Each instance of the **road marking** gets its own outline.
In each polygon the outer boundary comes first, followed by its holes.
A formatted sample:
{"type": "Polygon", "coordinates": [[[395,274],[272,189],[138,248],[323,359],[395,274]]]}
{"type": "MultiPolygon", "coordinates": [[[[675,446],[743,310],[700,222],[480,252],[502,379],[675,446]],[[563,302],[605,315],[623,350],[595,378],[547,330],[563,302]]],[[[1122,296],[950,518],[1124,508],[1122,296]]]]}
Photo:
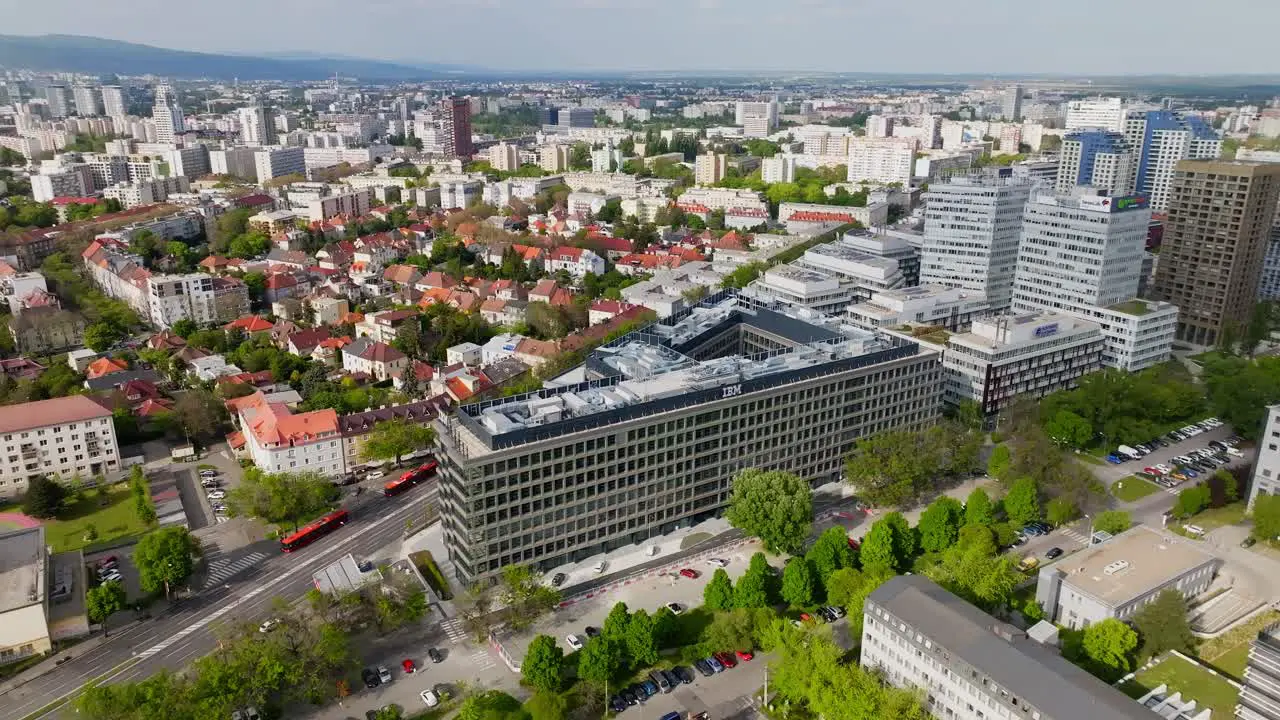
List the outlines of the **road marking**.
{"type": "Polygon", "coordinates": [[[461,621],[456,618],[441,622],[441,625],[452,644],[458,644],[464,641],[466,634],[461,625],[461,621]]]}
{"type": "Polygon", "coordinates": [[[269,557],[263,553],[255,552],[234,561],[222,559],[210,564],[206,581],[204,587],[208,588],[222,583],[227,579],[265,561],[269,557]]]}
{"type": "Polygon", "coordinates": [[[482,671],[491,669],[496,666],[491,655],[487,649],[478,649],[471,654],[470,658],[473,663],[479,666],[482,671]]]}

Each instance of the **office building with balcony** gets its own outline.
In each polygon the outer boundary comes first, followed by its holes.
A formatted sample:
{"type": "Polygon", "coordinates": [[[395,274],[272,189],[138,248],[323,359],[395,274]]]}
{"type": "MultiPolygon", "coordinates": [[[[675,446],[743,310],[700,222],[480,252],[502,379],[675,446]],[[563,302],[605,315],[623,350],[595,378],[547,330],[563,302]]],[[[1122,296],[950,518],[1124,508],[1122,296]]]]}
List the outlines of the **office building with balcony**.
{"type": "Polygon", "coordinates": [[[1123,130],[1127,143],[1137,156],[1134,191],[1148,197],[1154,210],[1162,211],[1169,207],[1176,168],[1181,160],[1213,160],[1221,155],[1222,140],[1214,129],[1201,117],[1162,110],[1142,112],[1127,113],[1123,130]]]}
{"type": "Polygon", "coordinates": [[[859,663],[865,668],[879,670],[887,682],[900,687],[920,688],[932,717],[962,720],[1151,720],[1156,716],[1143,705],[1061,657],[1056,647],[1046,647],[1023,631],[990,616],[920,574],[893,577],[871,593],[865,604],[859,663]]]}
{"type": "Polygon", "coordinates": [[[969,332],[948,337],[943,360],[945,371],[944,401],[953,406],[966,399],[977,402],[986,416],[995,415],[1007,407],[1019,395],[1042,397],[1057,390],[1074,387],[1078,377],[1100,369],[1104,341],[1100,326],[1068,315],[1048,313],[991,315],[974,321],[969,332]]]}
{"type": "Polygon", "coordinates": [[[24,493],[30,480],[40,477],[91,479],[120,469],[120,458],[111,411],[83,395],[64,397],[9,406],[0,421],[0,497],[14,498],[24,493]]]}
{"type": "Polygon", "coordinates": [[[493,579],[507,564],[518,563],[545,570],[628,545],[719,515],[727,505],[734,475],[746,468],[789,471],[818,484],[840,478],[843,458],[859,438],[889,429],[922,429],[938,419],[941,376],[937,353],[910,342],[851,327],[835,317],[750,301],[726,289],[672,315],[597,348],[566,381],[530,394],[461,406],[437,422],[437,456],[441,462],[441,512],[448,556],[461,582],[493,579]]]}
{"type": "Polygon", "coordinates": [[[836,278],[824,273],[794,265],[780,265],[769,269],[759,278],[748,286],[747,293],[753,297],[766,298],[788,306],[805,308],[826,314],[842,316],[856,297],[855,290],[851,285],[843,284],[836,278]]]}

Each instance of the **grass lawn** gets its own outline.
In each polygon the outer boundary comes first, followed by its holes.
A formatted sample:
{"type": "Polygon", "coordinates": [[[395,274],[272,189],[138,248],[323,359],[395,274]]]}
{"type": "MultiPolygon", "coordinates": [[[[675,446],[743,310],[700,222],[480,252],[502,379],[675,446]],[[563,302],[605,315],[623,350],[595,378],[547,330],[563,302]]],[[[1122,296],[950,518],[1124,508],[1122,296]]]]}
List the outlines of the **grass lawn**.
{"type": "Polygon", "coordinates": [[[1216,669],[1231,676],[1239,681],[1243,681],[1250,650],[1250,642],[1244,642],[1210,662],[1216,669]]]}
{"type": "Polygon", "coordinates": [[[1184,698],[1195,700],[1199,706],[1211,708],[1214,718],[1232,718],[1239,691],[1223,678],[1215,675],[1200,667],[1175,656],[1171,656],[1153,668],[1142,672],[1121,686],[1121,690],[1136,699],[1162,684],[1167,684],[1170,693],[1181,692],[1184,698]]]}
{"type": "Polygon", "coordinates": [[[1086,463],[1099,466],[1105,466],[1107,465],[1106,461],[1087,452],[1076,453],[1077,458],[1086,463]]]}
{"type": "Polygon", "coordinates": [[[1209,351],[1204,353],[1199,354],[1187,357],[1190,360],[1202,364],[1208,360],[1215,359],[1219,359],[1223,357],[1221,352],[1215,351],[1209,351]]]}
{"type": "Polygon", "coordinates": [[[1259,630],[1275,622],[1280,621],[1280,612],[1268,611],[1255,616],[1245,623],[1215,638],[1204,641],[1197,650],[1198,656],[1207,663],[1237,679],[1242,679],[1247,660],[1250,642],[1255,638],[1259,630]]]}
{"type": "MultiPolygon", "coordinates": [[[[91,544],[105,543],[140,535],[151,528],[138,519],[129,490],[124,485],[110,491],[105,505],[100,504],[96,492],[90,500],[87,495],[76,504],[65,509],[58,519],[44,522],[47,543],[57,552],[76,550],[91,544]],[[97,532],[97,538],[90,542],[84,539],[86,528],[92,524],[97,532]]],[[[21,511],[19,506],[0,507],[0,511],[21,511]]]]}
{"type": "Polygon", "coordinates": [[[1155,484],[1138,477],[1131,475],[1115,482],[1111,487],[1111,494],[1119,500],[1126,502],[1132,502],[1157,492],[1159,489],[1155,484]]]}
{"type": "Polygon", "coordinates": [[[1220,527],[1242,523],[1245,518],[1245,502],[1241,501],[1218,508],[1213,508],[1202,511],[1191,518],[1189,522],[1203,528],[1207,531],[1220,527]]]}

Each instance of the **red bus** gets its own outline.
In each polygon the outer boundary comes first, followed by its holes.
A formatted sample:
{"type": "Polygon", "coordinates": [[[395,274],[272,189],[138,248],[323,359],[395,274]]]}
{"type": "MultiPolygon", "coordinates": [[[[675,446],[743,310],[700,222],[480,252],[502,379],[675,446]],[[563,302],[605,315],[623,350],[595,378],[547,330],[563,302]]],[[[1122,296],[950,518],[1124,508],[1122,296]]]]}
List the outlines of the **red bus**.
{"type": "Polygon", "coordinates": [[[323,516],[302,527],[296,532],[286,537],[281,540],[281,550],[286,553],[299,549],[345,525],[349,518],[348,511],[341,509],[323,516]]]}
{"type": "Polygon", "coordinates": [[[387,482],[384,486],[384,496],[389,497],[402,493],[431,477],[435,475],[438,465],[436,461],[430,461],[404,473],[398,479],[387,482]]]}

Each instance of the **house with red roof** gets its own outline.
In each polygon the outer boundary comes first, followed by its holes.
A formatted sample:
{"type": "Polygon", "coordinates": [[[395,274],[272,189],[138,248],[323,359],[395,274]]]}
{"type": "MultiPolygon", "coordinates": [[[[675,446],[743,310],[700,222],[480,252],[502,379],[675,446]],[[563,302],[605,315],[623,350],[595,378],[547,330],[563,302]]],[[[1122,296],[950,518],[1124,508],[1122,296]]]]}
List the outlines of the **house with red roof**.
{"type": "Polygon", "coordinates": [[[545,261],[546,270],[553,273],[560,270],[564,270],[574,277],[579,278],[584,277],[587,273],[604,274],[606,264],[604,259],[591,250],[583,248],[567,246],[558,246],[548,252],[545,261]]]}
{"type": "Polygon", "coordinates": [[[317,344],[310,354],[310,359],[335,368],[340,364],[341,350],[352,341],[347,335],[339,337],[331,337],[321,341],[317,344]]]}
{"type": "Polygon", "coordinates": [[[231,322],[223,326],[224,331],[228,331],[238,329],[242,331],[246,334],[251,334],[261,332],[269,332],[274,328],[274,324],[264,318],[254,315],[248,315],[231,322]]]}
{"type": "Polygon", "coordinates": [[[330,338],[329,328],[320,327],[315,329],[300,330],[289,335],[286,342],[286,348],[289,353],[302,357],[309,357],[318,345],[323,341],[330,338]]]}
{"type": "Polygon", "coordinates": [[[267,302],[274,303],[286,298],[293,297],[305,293],[306,285],[300,285],[299,279],[291,273],[271,273],[266,278],[264,296],[267,302]]]}
{"type": "Polygon", "coordinates": [[[450,291],[446,302],[456,308],[460,311],[466,313],[474,312],[479,310],[483,302],[480,296],[473,292],[466,290],[456,289],[450,291]]]}
{"type": "Polygon", "coordinates": [[[632,240],[600,234],[589,234],[581,244],[595,252],[606,257],[611,260],[615,260],[633,252],[635,244],[632,240]]]}
{"type": "Polygon", "coordinates": [[[129,366],[125,361],[106,357],[102,357],[95,360],[88,365],[85,370],[85,377],[90,380],[117,373],[125,372],[129,370],[129,366]]]}
{"type": "Polygon", "coordinates": [[[588,313],[589,325],[594,325],[608,321],[638,306],[621,301],[603,299],[594,301],[590,306],[588,313]]]}
{"type": "Polygon", "coordinates": [[[239,208],[247,208],[252,209],[258,212],[267,212],[275,209],[275,200],[270,195],[264,194],[253,194],[239,197],[232,201],[239,208]]]}
{"type": "Polygon", "coordinates": [[[414,287],[422,278],[422,274],[416,266],[403,264],[394,264],[386,267],[382,273],[383,280],[397,286],[414,287]]]}
{"type": "Polygon", "coordinates": [[[526,316],[527,303],[519,300],[507,300],[496,297],[492,297],[485,300],[480,307],[479,313],[489,324],[496,325],[512,326],[524,321],[526,316]]]}
{"type": "Polygon", "coordinates": [[[342,475],[345,471],[337,414],[332,408],[294,414],[284,403],[271,402],[261,390],[251,395],[229,401],[228,406],[232,411],[243,439],[245,452],[259,468],[268,473],[289,472],[315,472],[331,477],[342,475]]]}
{"type": "Polygon", "coordinates": [[[165,329],[151,336],[147,341],[147,346],[152,349],[171,351],[176,351],[182,349],[187,344],[184,338],[174,333],[169,329],[165,329]]]}
{"type": "Polygon", "coordinates": [[[368,337],[360,337],[345,346],[342,350],[342,365],[344,370],[353,373],[363,373],[381,382],[391,379],[408,367],[409,358],[391,345],[376,341],[368,337]]]}
{"type": "Polygon", "coordinates": [[[452,289],[456,287],[460,284],[459,280],[445,273],[438,271],[432,271],[427,273],[419,279],[415,285],[416,289],[424,291],[434,288],[448,289],[452,289]]]}
{"type": "Polygon", "coordinates": [[[561,351],[559,346],[556,342],[539,340],[531,338],[523,338],[518,343],[512,357],[529,366],[536,369],[558,355],[561,351]]]}

